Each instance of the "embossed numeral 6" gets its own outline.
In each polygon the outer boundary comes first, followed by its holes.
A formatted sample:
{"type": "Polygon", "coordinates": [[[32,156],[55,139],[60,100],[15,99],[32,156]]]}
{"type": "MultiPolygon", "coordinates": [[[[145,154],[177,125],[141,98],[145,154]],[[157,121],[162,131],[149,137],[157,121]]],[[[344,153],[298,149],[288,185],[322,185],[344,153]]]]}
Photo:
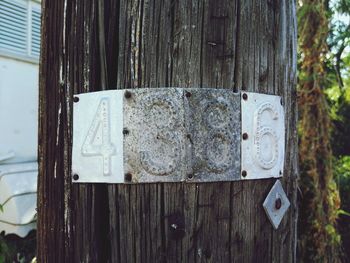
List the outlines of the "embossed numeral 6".
{"type": "Polygon", "coordinates": [[[140,159],[142,167],[150,174],[158,176],[164,176],[169,175],[174,172],[178,165],[180,160],[180,141],[175,129],[176,123],[180,123],[178,112],[178,107],[174,101],[163,96],[151,95],[142,100],[143,118],[143,125],[145,128],[140,136],[141,142],[140,159]]]}
{"type": "Polygon", "coordinates": [[[262,104],[261,104],[254,114],[255,125],[254,129],[255,133],[254,150],[254,156],[256,161],[260,167],[267,170],[272,168],[276,165],[278,158],[279,153],[278,150],[278,138],[276,132],[273,127],[273,125],[267,126],[263,126],[263,118],[265,120],[269,118],[272,122],[266,121],[271,124],[279,118],[278,112],[272,103],[267,102],[262,104]]]}
{"type": "Polygon", "coordinates": [[[115,146],[111,142],[110,126],[109,103],[109,98],[102,98],[100,102],[88,132],[81,149],[82,155],[89,156],[102,156],[103,160],[103,174],[108,176],[111,172],[111,157],[115,152],[115,146]]]}

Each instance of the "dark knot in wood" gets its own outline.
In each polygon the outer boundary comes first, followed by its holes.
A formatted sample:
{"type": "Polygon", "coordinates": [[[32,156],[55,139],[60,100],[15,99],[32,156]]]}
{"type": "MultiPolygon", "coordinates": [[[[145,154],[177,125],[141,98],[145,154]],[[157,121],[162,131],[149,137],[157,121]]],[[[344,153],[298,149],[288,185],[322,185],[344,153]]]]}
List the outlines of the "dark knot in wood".
{"type": "Polygon", "coordinates": [[[185,219],[184,215],[179,213],[174,213],[176,214],[169,215],[168,219],[168,223],[170,235],[170,238],[174,240],[178,240],[182,239],[185,235],[185,219]]]}

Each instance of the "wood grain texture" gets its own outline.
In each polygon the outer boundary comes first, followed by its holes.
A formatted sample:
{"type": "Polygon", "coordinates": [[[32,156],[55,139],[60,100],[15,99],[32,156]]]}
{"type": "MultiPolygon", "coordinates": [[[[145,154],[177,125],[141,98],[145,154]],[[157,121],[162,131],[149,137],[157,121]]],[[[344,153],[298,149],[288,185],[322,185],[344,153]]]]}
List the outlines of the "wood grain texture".
{"type": "Polygon", "coordinates": [[[38,219],[38,262],[273,262],[295,262],[297,208],[296,204],[297,170],[296,99],[295,83],[296,79],[296,24],[295,1],[225,0],[166,0],[162,1],[144,0],[104,0],[104,16],[108,88],[171,87],[196,87],[227,88],[227,92],[245,90],[282,95],[286,113],[286,154],[283,185],[292,204],[277,231],[273,229],[264,212],[262,204],[275,179],[238,182],[185,184],[179,183],[124,185],[71,185],[72,106],[72,94],[101,90],[101,72],[99,52],[98,0],[59,0],[53,1],[43,0],[42,48],[40,72],[39,174],[38,219]]]}

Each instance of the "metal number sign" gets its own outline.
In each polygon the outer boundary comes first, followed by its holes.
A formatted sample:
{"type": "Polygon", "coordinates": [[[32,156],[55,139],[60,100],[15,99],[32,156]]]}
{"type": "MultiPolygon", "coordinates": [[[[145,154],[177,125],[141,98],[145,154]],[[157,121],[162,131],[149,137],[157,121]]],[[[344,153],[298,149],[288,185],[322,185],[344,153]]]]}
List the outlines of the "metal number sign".
{"type": "Polygon", "coordinates": [[[77,95],[74,105],[73,118],[73,153],[72,168],[74,181],[79,182],[99,182],[118,183],[123,182],[124,178],[123,171],[123,113],[122,115],[123,100],[122,93],[114,91],[97,92],[77,95]]]}
{"type": "Polygon", "coordinates": [[[241,169],[243,177],[242,179],[254,179],[276,177],[281,177],[283,172],[285,134],[284,127],[284,112],[281,103],[281,98],[277,96],[254,93],[243,93],[241,102],[242,116],[242,132],[244,136],[242,143],[242,165],[241,169]]]}
{"type": "Polygon", "coordinates": [[[92,182],[119,183],[142,182],[164,182],[185,181],[192,182],[215,181],[225,181],[274,177],[279,177],[283,169],[284,151],[284,121],[283,110],[278,96],[247,93],[242,94],[223,89],[208,89],[158,88],[156,89],[116,90],[82,94],[75,96],[73,119],[73,159],[72,166],[73,182],[92,182]]]}
{"type": "Polygon", "coordinates": [[[183,94],[181,89],[158,89],[154,91],[147,89],[141,89],[136,92],[131,93],[130,97],[124,95],[124,128],[126,132],[124,139],[124,168],[125,174],[130,175],[125,179],[135,182],[181,181],[186,170],[185,167],[187,160],[185,145],[184,109],[183,94]]]}
{"type": "Polygon", "coordinates": [[[187,169],[187,179],[195,181],[223,181],[236,180],[240,179],[240,170],[237,169],[240,165],[240,95],[227,90],[205,89],[187,89],[185,93],[185,110],[187,133],[189,165],[187,169]]]}

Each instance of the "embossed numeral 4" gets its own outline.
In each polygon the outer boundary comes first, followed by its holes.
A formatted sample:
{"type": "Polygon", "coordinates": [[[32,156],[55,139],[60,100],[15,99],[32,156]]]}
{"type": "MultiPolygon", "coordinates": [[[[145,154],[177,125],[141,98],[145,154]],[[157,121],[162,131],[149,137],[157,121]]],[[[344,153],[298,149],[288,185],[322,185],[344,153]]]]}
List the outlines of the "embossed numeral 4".
{"type": "Polygon", "coordinates": [[[115,146],[111,142],[110,125],[109,102],[109,98],[102,98],[100,102],[88,132],[81,149],[82,155],[89,156],[101,156],[103,160],[103,174],[108,176],[111,172],[111,157],[115,152],[115,146]]]}

